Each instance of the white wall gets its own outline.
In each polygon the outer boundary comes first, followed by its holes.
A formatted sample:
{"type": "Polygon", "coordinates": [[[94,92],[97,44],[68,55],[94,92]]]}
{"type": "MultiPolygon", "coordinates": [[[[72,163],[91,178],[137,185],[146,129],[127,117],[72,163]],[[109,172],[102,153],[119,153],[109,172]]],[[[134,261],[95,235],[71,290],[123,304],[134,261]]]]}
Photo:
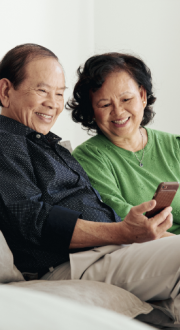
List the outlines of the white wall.
{"type": "MultiPolygon", "coordinates": [[[[1,0],[0,7],[1,16],[0,21],[1,40],[0,59],[10,49],[18,44],[30,42],[40,44],[51,49],[59,58],[65,69],[66,77],[66,83],[69,88],[66,92],[66,101],[71,94],[73,85],[76,80],[76,68],[93,54],[108,51],[123,51],[134,52],[142,57],[152,70],[155,90],[158,99],[155,108],[157,113],[153,127],[165,131],[179,133],[179,111],[180,41],[179,35],[180,29],[180,0],[33,0],[29,1],[23,0],[1,0]]],[[[73,123],[69,112],[65,109],[52,130],[65,140],[71,139],[73,148],[90,137],[82,130],[79,124],[73,123]]]]}
{"type": "MultiPolygon", "coordinates": [[[[76,80],[76,68],[94,53],[94,13],[92,0],[33,0],[29,1],[23,0],[7,0],[1,1],[0,8],[1,17],[0,20],[1,41],[0,54],[0,59],[10,49],[19,44],[31,42],[42,45],[52,50],[59,58],[65,70],[66,80],[66,85],[69,87],[65,95],[66,101],[72,93],[72,88],[76,80]]],[[[71,119],[70,113],[65,109],[52,129],[52,131],[60,136],[65,140],[71,140],[73,148],[84,140],[88,138],[87,133],[79,127],[81,126],[74,123],[71,119]]]]}
{"type": "Polygon", "coordinates": [[[180,41],[180,0],[96,0],[94,5],[95,15],[95,52],[98,53],[110,51],[119,51],[138,54],[143,59],[150,68],[153,76],[154,89],[157,100],[154,108],[156,113],[153,124],[150,127],[164,131],[180,134],[180,41]]]}

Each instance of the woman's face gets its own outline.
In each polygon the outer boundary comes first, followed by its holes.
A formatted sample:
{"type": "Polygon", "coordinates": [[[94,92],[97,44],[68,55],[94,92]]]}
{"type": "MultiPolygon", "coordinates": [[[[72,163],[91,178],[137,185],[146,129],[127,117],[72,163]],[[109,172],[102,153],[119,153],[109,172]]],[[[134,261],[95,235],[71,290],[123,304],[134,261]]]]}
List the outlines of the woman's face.
{"type": "Polygon", "coordinates": [[[115,72],[108,75],[105,81],[100,89],[94,93],[92,91],[91,94],[92,105],[94,112],[94,116],[97,124],[100,129],[110,140],[116,144],[120,139],[130,139],[135,136],[138,130],[143,117],[145,104],[142,102],[146,101],[146,92],[143,87],[139,87],[135,81],[126,72],[122,71],[123,72],[115,72]]]}
{"type": "Polygon", "coordinates": [[[64,105],[64,98],[63,96],[65,88],[65,82],[62,68],[58,62],[52,58],[43,58],[39,59],[34,59],[26,65],[26,78],[20,85],[16,91],[11,84],[11,86],[8,92],[8,97],[9,103],[7,108],[3,108],[2,114],[16,120],[38,132],[43,133],[44,135],[48,133],[63,109],[64,105]]]}

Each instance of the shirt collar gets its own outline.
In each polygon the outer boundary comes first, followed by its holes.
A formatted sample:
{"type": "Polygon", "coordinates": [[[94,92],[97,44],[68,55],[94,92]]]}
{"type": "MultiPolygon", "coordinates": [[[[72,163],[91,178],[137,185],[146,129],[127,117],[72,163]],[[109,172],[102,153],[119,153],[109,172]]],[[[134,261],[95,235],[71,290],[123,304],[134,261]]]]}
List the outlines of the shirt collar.
{"type": "MultiPolygon", "coordinates": [[[[39,133],[19,122],[15,120],[2,115],[0,115],[0,123],[1,129],[3,128],[7,131],[14,134],[19,135],[25,136],[32,135],[39,133]]],[[[62,138],[51,132],[50,131],[47,135],[43,135],[41,132],[40,134],[44,136],[50,141],[58,141],[62,139],[62,138]]]]}

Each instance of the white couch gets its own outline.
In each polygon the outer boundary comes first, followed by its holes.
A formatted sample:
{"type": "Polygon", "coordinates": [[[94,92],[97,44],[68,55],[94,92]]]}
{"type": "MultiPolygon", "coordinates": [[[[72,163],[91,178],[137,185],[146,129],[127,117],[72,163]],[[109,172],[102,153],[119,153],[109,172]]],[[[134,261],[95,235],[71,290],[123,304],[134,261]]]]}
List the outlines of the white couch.
{"type": "Polygon", "coordinates": [[[45,281],[41,280],[29,281],[25,281],[22,275],[13,263],[13,256],[4,238],[2,232],[0,232],[0,325],[0,329],[6,330],[51,329],[74,329],[72,330],[90,329],[107,330],[105,329],[119,330],[130,329],[135,330],[148,329],[148,326],[135,320],[129,320],[135,318],[160,328],[169,327],[169,329],[179,326],[174,324],[176,321],[172,312],[173,311],[172,302],[164,302],[158,307],[142,301],[132,294],[122,289],[115,286],[99,282],[84,281],[78,280],[54,281],[45,281]]]}

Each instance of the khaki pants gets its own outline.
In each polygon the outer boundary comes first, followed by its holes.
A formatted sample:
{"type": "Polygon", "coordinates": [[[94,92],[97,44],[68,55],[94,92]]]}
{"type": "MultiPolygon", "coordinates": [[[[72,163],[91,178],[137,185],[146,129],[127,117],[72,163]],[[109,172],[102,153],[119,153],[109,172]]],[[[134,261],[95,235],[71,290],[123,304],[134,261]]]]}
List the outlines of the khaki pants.
{"type": "Polygon", "coordinates": [[[78,279],[100,281],[118,286],[132,293],[142,300],[162,300],[170,298],[179,301],[180,275],[180,235],[179,235],[139,244],[124,245],[116,246],[107,246],[95,248],[89,251],[72,254],[70,254],[70,263],[66,263],[57,267],[51,272],[44,275],[41,279],[53,280],[70,279],[78,279]]]}

